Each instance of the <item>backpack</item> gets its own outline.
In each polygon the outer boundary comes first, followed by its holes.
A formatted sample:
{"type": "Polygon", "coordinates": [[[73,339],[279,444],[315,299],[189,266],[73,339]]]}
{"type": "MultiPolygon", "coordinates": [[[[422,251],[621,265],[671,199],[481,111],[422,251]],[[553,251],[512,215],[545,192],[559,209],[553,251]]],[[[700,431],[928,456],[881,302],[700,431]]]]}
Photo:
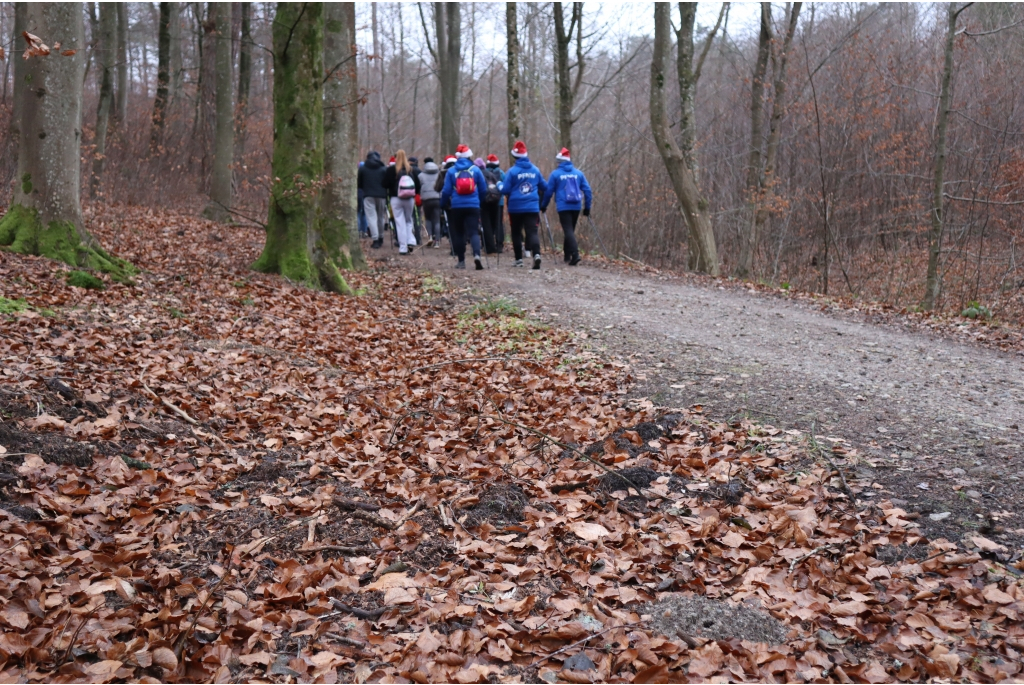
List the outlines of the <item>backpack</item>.
{"type": "Polygon", "coordinates": [[[399,180],[398,185],[398,191],[397,196],[402,199],[414,198],[416,194],[415,187],[415,182],[412,176],[407,174],[402,176],[399,180]]]}
{"type": "Polygon", "coordinates": [[[476,193],[476,184],[471,169],[465,169],[456,173],[455,190],[458,195],[467,196],[476,193]]]}
{"type": "Polygon", "coordinates": [[[485,197],[484,201],[488,203],[497,203],[501,198],[501,193],[498,187],[500,178],[496,172],[486,168],[483,172],[487,184],[485,197]]]}
{"type": "Polygon", "coordinates": [[[582,202],[582,198],[577,178],[574,174],[570,176],[563,176],[562,180],[564,192],[564,198],[565,202],[574,204],[582,202]]]}

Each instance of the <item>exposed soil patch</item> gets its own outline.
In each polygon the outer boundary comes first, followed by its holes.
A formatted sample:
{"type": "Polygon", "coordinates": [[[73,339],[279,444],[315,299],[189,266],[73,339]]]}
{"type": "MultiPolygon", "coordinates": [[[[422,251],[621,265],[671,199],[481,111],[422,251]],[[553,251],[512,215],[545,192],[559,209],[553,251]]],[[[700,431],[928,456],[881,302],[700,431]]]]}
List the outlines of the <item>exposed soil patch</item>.
{"type": "Polygon", "coordinates": [[[604,475],[599,479],[597,488],[604,492],[611,492],[628,489],[629,485],[643,489],[647,488],[662,475],[648,467],[633,467],[613,471],[604,475]]]}
{"type": "Polygon", "coordinates": [[[723,600],[715,600],[700,596],[688,596],[676,594],[667,596],[658,602],[640,607],[640,613],[651,615],[650,627],[669,637],[686,637],[694,639],[726,640],[731,638],[771,644],[781,644],[786,638],[788,630],[783,624],[766,613],[744,605],[735,605],[723,600]]]}
{"type": "Polygon", "coordinates": [[[504,484],[498,484],[490,487],[480,498],[479,502],[470,509],[464,525],[468,527],[475,527],[485,522],[499,528],[523,521],[523,508],[529,504],[529,499],[525,492],[516,485],[504,484]]]}
{"type": "Polygon", "coordinates": [[[38,454],[46,463],[84,467],[91,466],[96,447],[89,443],[77,442],[58,432],[44,432],[36,433],[21,429],[12,421],[0,422],[0,445],[4,446],[9,454],[38,454]]]}

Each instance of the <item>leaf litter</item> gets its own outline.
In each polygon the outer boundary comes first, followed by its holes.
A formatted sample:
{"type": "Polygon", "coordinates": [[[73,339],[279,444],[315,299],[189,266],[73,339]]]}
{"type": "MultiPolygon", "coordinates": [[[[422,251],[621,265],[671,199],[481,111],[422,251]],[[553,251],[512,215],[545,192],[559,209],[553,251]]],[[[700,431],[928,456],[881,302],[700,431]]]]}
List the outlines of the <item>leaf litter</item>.
{"type": "MultiPolygon", "coordinates": [[[[710,422],[698,408],[665,411],[644,400],[627,400],[629,369],[573,345],[571,333],[535,326],[519,312],[495,309],[494,316],[518,318],[514,325],[459,326],[459,311],[473,305],[473,295],[388,265],[350,279],[363,295],[342,299],[247,270],[262,246],[260,233],[235,227],[228,243],[213,239],[213,225],[173,212],[119,206],[89,210],[89,229],[143,269],[136,283],[88,291],[69,287],[51,261],[0,252],[0,296],[31,306],[3,316],[0,361],[0,678],[25,681],[580,682],[668,682],[726,680],[877,682],[957,679],[990,682],[1019,677],[1024,631],[1019,556],[979,534],[960,543],[928,538],[910,514],[888,501],[860,505],[847,501],[839,476],[795,435],[747,422],[710,422]]],[[[842,469],[857,460],[851,449],[837,464],[842,469]]]]}

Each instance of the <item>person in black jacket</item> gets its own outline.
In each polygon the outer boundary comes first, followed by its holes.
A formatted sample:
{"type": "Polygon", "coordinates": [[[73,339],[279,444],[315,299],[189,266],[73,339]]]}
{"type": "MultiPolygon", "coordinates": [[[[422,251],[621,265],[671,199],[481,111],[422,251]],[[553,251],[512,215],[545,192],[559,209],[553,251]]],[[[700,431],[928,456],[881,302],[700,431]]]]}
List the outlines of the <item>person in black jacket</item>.
{"type": "Polygon", "coordinates": [[[384,183],[384,177],[387,170],[378,152],[370,151],[366,157],[365,163],[360,167],[357,178],[357,187],[362,193],[364,198],[363,205],[373,242],[370,247],[377,249],[383,245],[383,233],[386,227],[388,219],[388,193],[384,183]]]}

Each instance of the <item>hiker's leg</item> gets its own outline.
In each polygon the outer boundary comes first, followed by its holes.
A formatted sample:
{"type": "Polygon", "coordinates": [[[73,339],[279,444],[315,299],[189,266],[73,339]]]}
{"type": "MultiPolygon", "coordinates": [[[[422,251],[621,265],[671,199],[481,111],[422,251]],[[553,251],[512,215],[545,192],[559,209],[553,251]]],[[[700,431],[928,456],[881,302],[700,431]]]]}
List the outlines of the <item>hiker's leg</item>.
{"type": "Polygon", "coordinates": [[[484,248],[487,253],[493,253],[493,233],[491,209],[491,203],[482,203],[480,210],[480,220],[484,239],[483,242],[484,248]]]}
{"type": "Polygon", "coordinates": [[[509,213],[510,223],[510,229],[511,239],[513,244],[514,256],[516,260],[521,260],[523,257],[522,233],[523,221],[526,215],[516,213],[509,213]]]}
{"type": "Polygon", "coordinates": [[[420,243],[416,235],[415,213],[415,200],[410,198],[401,200],[401,208],[404,218],[406,230],[406,243],[410,246],[415,246],[420,243]]]}
{"type": "Polygon", "coordinates": [[[376,198],[366,197],[363,202],[364,209],[371,238],[376,241],[379,236],[378,220],[377,213],[376,198]]]}
{"type": "Polygon", "coordinates": [[[480,225],[480,210],[476,208],[466,208],[466,217],[464,227],[468,241],[472,248],[473,256],[478,258],[481,254],[480,225]]]}
{"type": "Polygon", "coordinates": [[[389,223],[388,208],[388,202],[387,198],[375,198],[375,202],[377,219],[378,239],[383,239],[385,233],[389,223]]]}
{"type": "Polygon", "coordinates": [[[534,213],[523,214],[524,220],[525,235],[526,248],[534,255],[539,255],[541,252],[541,248],[538,229],[539,225],[539,215],[534,213]]]}
{"type": "Polygon", "coordinates": [[[564,240],[563,244],[565,261],[568,261],[578,254],[578,247],[575,235],[575,229],[579,215],[579,210],[558,211],[559,220],[564,234],[564,240]]]}
{"type": "Polygon", "coordinates": [[[497,225],[495,239],[496,247],[496,251],[500,253],[503,251],[504,243],[505,239],[504,234],[504,205],[499,204],[497,211],[497,225]]]}
{"type": "Polygon", "coordinates": [[[407,244],[405,222],[405,218],[402,206],[402,200],[396,196],[389,199],[395,223],[395,232],[399,247],[399,251],[403,253],[407,252],[407,244]]]}
{"type": "Polygon", "coordinates": [[[461,263],[465,258],[465,215],[466,209],[458,208],[453,208],[448,210],[447,214],[449,223],[449,236],[451,241],[454,254],[461,263]]]}
{"type": "Polygon", "coordinates": [[[440,240],[439,202],[435,200],[425,200],[422,207],[425,227],[428,239],[434,240],[435,242],[440,240]]]}

